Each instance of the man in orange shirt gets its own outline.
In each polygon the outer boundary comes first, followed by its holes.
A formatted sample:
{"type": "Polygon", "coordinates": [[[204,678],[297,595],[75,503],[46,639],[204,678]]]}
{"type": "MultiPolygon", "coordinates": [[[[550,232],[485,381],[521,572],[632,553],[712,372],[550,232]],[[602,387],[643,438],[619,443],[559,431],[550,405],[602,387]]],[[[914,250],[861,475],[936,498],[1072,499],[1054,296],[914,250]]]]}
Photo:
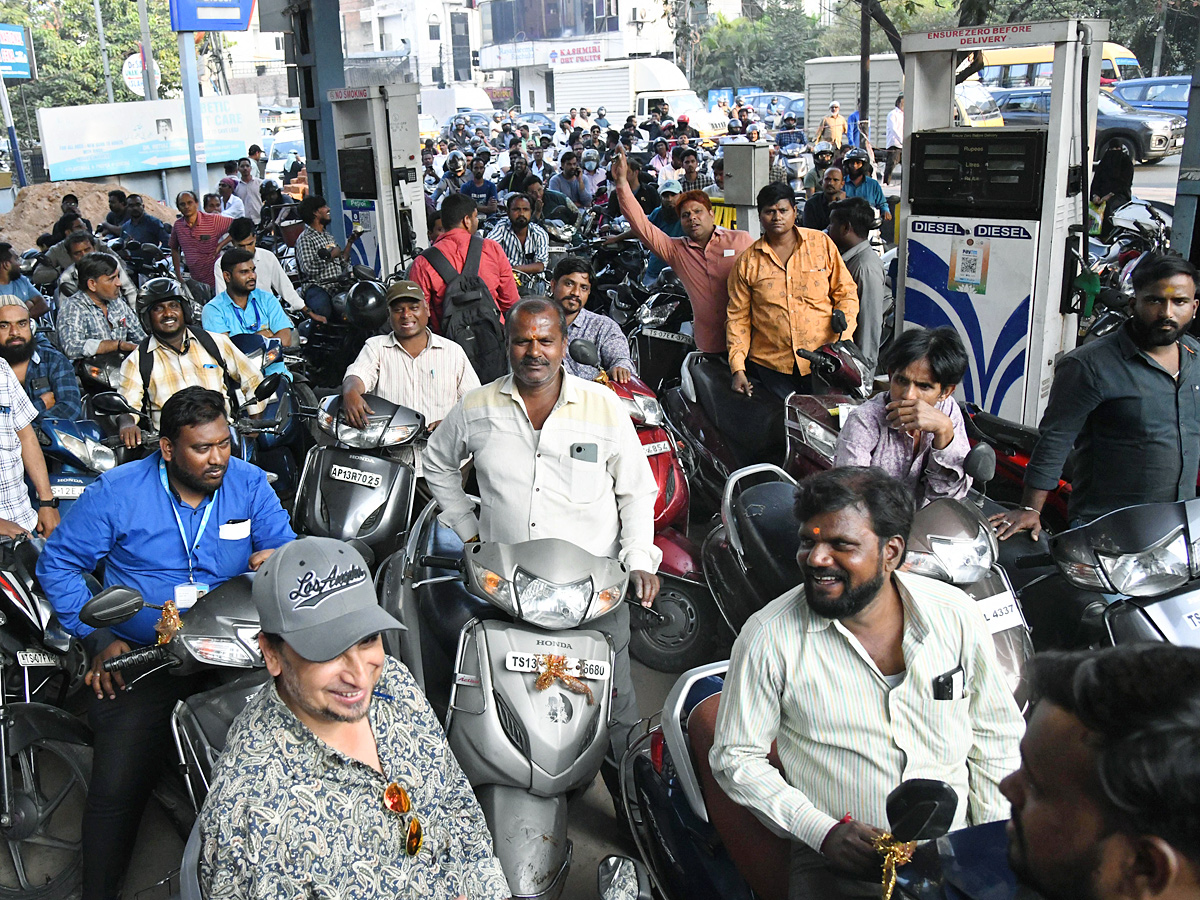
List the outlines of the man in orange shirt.
{"type": "Polygon", "coordinates": [[[813,350],[838,338],[831,321],[834,309],[840,309],[847,319],[846,335],[855,333],[859,304],[856,285],[832,240],[825,233],[797,227],[795,194],[788,184],[770,183],[758,193],[757,206],[764,236],[752,244],[737,260],[728,280],[727,338],[733,390],[750,395],[755,390],[751,378],[782,399],[792,392],[811,393],[810,364],[795,355],[797,349],[813,350]]]}
{"type": "Polygon", "coordinates": [[[628,221],[633,234],[652,252],[671,266],[682,282],[693,304],[695,344],[703,352],[724,353],[726,348],[725,324],[728,301],[728,278],[738,256],[754,242],[750,233],[716,227],[710,198],[701,190],[682,193],[676,202],[676,208],[685,237],[671,237],[651,223],[643,211],[627,181],[628,164],[622,147],[611,164],[610,173],[622,214],[628,221]]]}

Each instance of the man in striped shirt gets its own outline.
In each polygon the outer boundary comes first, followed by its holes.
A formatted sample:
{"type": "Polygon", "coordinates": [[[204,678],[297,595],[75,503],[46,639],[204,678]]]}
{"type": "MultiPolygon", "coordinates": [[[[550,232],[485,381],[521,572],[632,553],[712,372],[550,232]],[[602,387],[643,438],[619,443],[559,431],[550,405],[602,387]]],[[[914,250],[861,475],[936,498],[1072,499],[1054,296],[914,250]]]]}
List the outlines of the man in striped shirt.
{"type": "Polygon", "coordinates": [[[168,244],[172,252],[173,268],[177,279],[183,281],[182,263],[186,260],[190,276],[215,290],[214,264],[217,257],[220,238],[228,232],[233,218],[201,212],[196,195],[192,191],[184,190],[177,195],[176,204],[180,214],[173,227],[168,244]]]}
{"type": "Polygon", "coordinates": [[[1024,724],[995,655],[991,635],[975,603],[957,587],[901,571],[914,507],[910,491],[880,469],[847,466],[812,476],[797,487],[796,513],[801,524],[798,559],[804,582],[752,616],[736,640],[720,704],[710,761],[715,779],[730,797],[793,841],[789,900],[811,900],[879,895],[880,857],[870,842],[888,827],[885,798],[906,778],[928,778],[949,782],[960,797],[953,828],[1007,818],[1008,810],[998,784],[1017,765],[1024,724]],[[767,761],[772,742],[776,742],[783,774],[767,761]]]}

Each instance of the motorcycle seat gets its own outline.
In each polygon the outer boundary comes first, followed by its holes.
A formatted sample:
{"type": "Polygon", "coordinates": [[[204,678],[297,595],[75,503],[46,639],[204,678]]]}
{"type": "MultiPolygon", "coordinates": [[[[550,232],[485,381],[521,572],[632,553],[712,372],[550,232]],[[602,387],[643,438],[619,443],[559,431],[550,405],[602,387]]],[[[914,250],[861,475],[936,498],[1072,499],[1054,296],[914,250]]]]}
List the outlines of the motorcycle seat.
{"type": "Polygon", "coordinates": [[[1031,453],[1040,435],[1036,428],[1007,420],[973,407],[971,416],[965,418],[974,425],[981,439],[1003,450],[1015,450],[1027,455],[1031,453]]]}
{"type": "Polygon", "coordinates": [[[787,481],[773,481],[749,486],[734,499],[733,514],[737,530],[741,540],[748,576],[764,597],[775,598],[792,589],[802,580],[796,557],[799,545],[799,523],[794,510],[796,488],[787,481]]]}
{"type": "Polygon", "coordinates": [[[726,360],[702,355],[691,367],[691,376],[698,402],[734,455],[737,468],[761,462],[782,463],[786,446],[783,403],[767,390],[756,391],[750,398],[731,389],[732,375],[726,360]]]}

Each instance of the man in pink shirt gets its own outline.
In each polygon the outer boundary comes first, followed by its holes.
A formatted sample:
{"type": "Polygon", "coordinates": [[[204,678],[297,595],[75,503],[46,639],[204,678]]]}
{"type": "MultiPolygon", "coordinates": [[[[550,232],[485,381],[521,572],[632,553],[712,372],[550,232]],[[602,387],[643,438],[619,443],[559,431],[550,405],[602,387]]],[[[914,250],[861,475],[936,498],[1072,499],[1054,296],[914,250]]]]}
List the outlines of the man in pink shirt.
{"type": "Polygon", "coordinates": [[[716,227],[710,198],[702,191],[690,191],[679,196],[676,206],[684,236],[672,238],[650,223],[634,196],[626,177],[628,164],[622,147],[610,166],[611,183],[615,184],[621,212],[629,223],[633,234],[649,249],[671,266],[685,287],[693,305],[695,341],[699,350],[711,353],[726,353],[726,311],[728,304],[728,278],[736,260],[754,241],[750,233],[716,227]]]}

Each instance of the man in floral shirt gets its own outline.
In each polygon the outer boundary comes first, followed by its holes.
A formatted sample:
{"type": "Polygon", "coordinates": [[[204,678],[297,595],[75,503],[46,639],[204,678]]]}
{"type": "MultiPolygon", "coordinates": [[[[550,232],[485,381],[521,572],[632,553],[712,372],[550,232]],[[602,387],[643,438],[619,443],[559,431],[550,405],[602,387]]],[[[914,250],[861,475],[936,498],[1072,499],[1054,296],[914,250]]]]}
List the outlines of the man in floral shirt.
{"type": "Polygon", "coordinates": [[[252,592],[263,631],[258,640],[273,682],[254,696],[233,724],[201,816],[200,882],[205,897],[232,900],[278,898],[416,897],[491,900],[510,896],[484,816],[432,710],[405,667],[384,653],[380,632],[403,627],[377,604],[365,561],[349,544],[312,536],[281,547],[261,566],[252,592]]]}

